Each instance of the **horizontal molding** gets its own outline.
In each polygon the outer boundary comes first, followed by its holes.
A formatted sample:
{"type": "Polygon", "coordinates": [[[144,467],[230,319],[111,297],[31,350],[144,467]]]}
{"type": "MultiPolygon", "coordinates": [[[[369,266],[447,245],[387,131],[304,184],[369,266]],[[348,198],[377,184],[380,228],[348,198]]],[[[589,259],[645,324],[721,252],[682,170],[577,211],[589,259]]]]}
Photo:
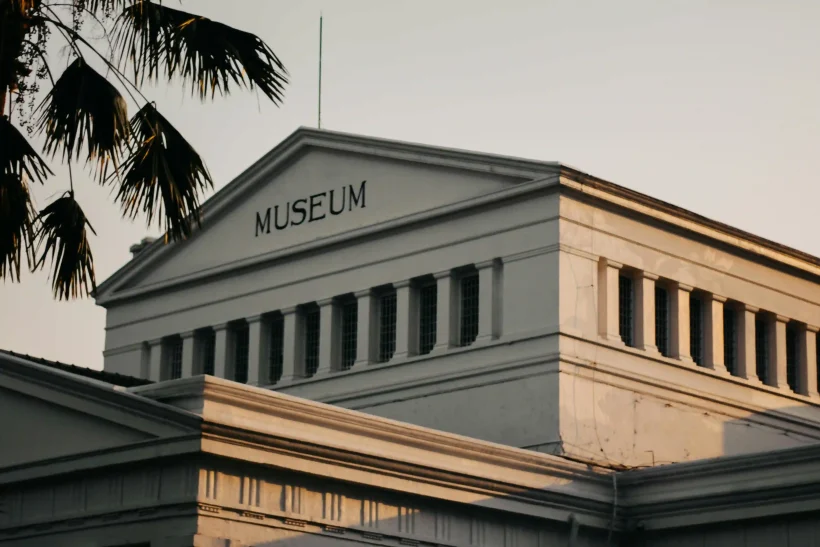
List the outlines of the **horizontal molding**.
{"type": "MultiPolygon", "coordinates": [[[[428,222],[469,210],[496,204],[500,201],[514,199],[524,195],[541,191],[558,191],[558,175],[554,174],[540,179],[519,183],[507,188],[454,203],[403,216],[392,220],[384,221],[266,253],[149,285],[126,289],[109,295],[97,297],[97,304],[106,306],[112,303],[131,299],[220,276],[233,274],[239,271],[295,257],[330,247],[421,223],[428,222]]],[[[172,252],[176,249],[172,244],[165,252],[172,252]]],[[[451,246],[458,242],[448,242],[445,246],[451,246]]],[[[476,239],[475,235],[468,240],[476,239]]]]}
{"type": "MultiPolygon", "coordinates": [[[[409,258],[429,252],[471,242],[488,236],[506,233],[559,220],[557,216],[550,216],[502,229],[491,229],[465,237],[410,252],[399,252],[390,256],[380,255],[377,259],[342,268],[333,269],[317,274],[311,274],[287,282],[269,285],[249,291],[241,292],[222,298],[191,306],[180,307],[173,311],[144,317],[138,319],[107,324],[106,331],[147,322],[159,318],[172,316],[182,312],[190,311],[219,304],[226,302],[275,290],[281,290],[300,283],[318,280],[332,276],[375,266],[397,260],[409,258]]],[[[383,281],[380,286],[392,284],[396,286],[408,282],[413,278],[432,273],[424,271],[407,272],[399,279],[383,281]]],[[[353,292],[370,289],[374,287],[363,287],[356,289],[352,289],[347,292],[353,292]]],[[[496,257],[503,263],[508,261],[507,255],[496,257]]],[[[551,249],[537,250],[536,253],[551,252],[551,249]]],[[[464,264],[452,264],[450,268],[456,268],[464,264]]],[[[325,298],[330,298],[338,295],[330,295],[325,298]]],[[[302,303],[290,304],[296,306],[302,303]]],[[[194,327],[202,328],[208,325],[194,327]]]]}

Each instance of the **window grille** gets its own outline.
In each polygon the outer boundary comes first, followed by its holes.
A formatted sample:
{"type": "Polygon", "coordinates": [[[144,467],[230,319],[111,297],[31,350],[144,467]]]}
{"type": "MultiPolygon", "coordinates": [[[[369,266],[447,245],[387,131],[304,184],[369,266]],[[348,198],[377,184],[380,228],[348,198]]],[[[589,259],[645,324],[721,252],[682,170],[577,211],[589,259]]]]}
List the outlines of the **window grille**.
{"type": "Polygon", "coordinates": [[[723,315],[723,332],[724,354],[724,359],[727,370],[731,375],[738,375],[737,358],[737,315],[735,310],[724,306],[723,315]]]}
{"type": "Polygon", "coordinates": [[[342,370],[347,370],[352,367],[356,360],[357,354],[358,301],[352,300],[343,303],[341,309],[341,361],[340,365],[342,370]]]}
{"type": "Polygon", "coordinates": [[[628,346],[634,346],[634,286],[633,279],[623,275],[619,277],[619,333],[624,343],[628,346]]]}
{"type": "Polygon", "coordinates": [[[182,377],[182,363],[183,343],[182,338],[177,336],[166,341],[167,360],[166,363],[168,379],[177,379],[182,377]]]}
{"type": "Polygon", "coordinates": [[[241,383],[247,383],[248,377],[249,338],[249,327],[246,322],[233,328],[234,348],[234,369],[233,371],[234,381],[241,383]]]}
{"type": "Polygon", "coordinates": [[[797,392],[796,377],[798,354],[798,329],[792,324],[788,324],[786,330],[786,369],[787,383],[793,392],[797,392]]]}
{"type": "Polygon", "coordinates": [[[436,341],[437,317],[437,284],[429,284],[420,288],[419,293],[419,354],[421,355],[429,353],[435,345],[436,341]]]}
{"type": "Polygon", "coordinates": [[[201,364],[202,374],[214,375],[215,371],[215,357],[216,335],[215,331],[211,329],[202,334],[201,341],[202,341],[201,364]]]}
{"type": "Polygon", "coordinates": [[[670,338],[669,303],[669,296],[667,288],[655,286],[655,332],[656,344],[661,354],[665,356],[670,356],[670,346],[669,342],[670,338]]]}
{"type": "Polygon", "coordinates": [[[690,292],[689,302],[690,308],[690,351],[692,359],[697,365],[702,366],[704,361],[704,319],[703,321],[704,308],[702,300],[690,292]]]}
{"type": "Polygon", "coordinates": [[[378,358],[379,362],[387,362],[392,358],[395,352],[396,342],[397,298],[395,290],[380,296],[379,303],[379,323],[380,327],[379,334],[379,353],[378,358]]]}
{"type": "Polygon", "coordinates": [[[474,342],[478,334],[479,322],[479,277],[477,273],[466,275],[460,279],[461,322],[460,329],[460,346],[469,346],[474,342]]]}
{"type": "Polygon", "coordinates": [[[311,377],[317,372],[319,363],[320,325],[320,311],[318,307],[310,307],[305,310],[304,315],[304,325],[305,329],[304,342],[304,364],[306,377],[311,377]]]}
{"type": "Polygon", "coordinates": [[[759,380],[764,383],[768,383],[768,368],[769,346],[767,323],[763,318],[756,317],[755,322],[755,340],[756,362],[756,370],[759,380]]]}
{"type": "Polygon", "coordinates": [[[269,357],[268,355],[269,380],[271,384],[275,384],[281,380],[283,372],[284,354],[284,318],[280,315],[276,315],[271,319],[269,329],[269,357]]]}

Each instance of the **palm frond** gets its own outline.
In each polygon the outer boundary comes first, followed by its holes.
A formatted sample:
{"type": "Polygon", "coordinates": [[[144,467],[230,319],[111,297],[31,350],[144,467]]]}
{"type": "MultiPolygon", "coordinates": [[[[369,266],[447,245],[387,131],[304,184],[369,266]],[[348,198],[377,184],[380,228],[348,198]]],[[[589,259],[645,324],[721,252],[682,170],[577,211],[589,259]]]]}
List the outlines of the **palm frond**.
{"type": "Polygon", "coordinates": [[[274,103],[281,103],[287,78],[287,70],[271,49],[257,36],[212,20],[145,0],[126,8],[118,19],[115,32],[115,46],[119,51],[120,64],[125,58],[133,64],[135,80],[157,80],[161,74],[169,80],[178,75],[191,84],[192,92],[204,100],[210,94],[212,98],[218,90],[222,95],[229,94],[231,83],[253,89],[257,87],[274,103]]]}
{"type": "Polygon", "coordinates": [[[12,125],[8,117],[0,115],[0,173],[17,174],[23,181],[30,180],[36,180],[42,183],[48,174],[53,174],[42,159],[16,127],[12,125]]]}
{"type": "Polygon", "coordinates": [[[36,235],[38,253],[43,248],[35,267],[42,267],[50,255],[52,268],[52,286],[55,297],[59,299],[68,299],[87,295],[96,288],[93,258],[87,237],[86,226],[94,232],[79,204],[75,199],[73,193],[68,192],[39,212],[39,226],[36,235]]]}
{"type": "Polygon", "coordinates": [[[38,129],[46,135],[44,147],[46,153],[54,155],[61,149],[64,159],[68,161],[79,157],[81,148],[87,147],[87,162],[95,161],[97,174],[102,181],[106,176],[109,163],[118,165],[122,147],[126,144],[130,129],[126,102],[115,87],[80,58],[72,62],[55,83],[39,108],[42,112],[38,121],[38,129]]]}
{"type": "Polygon", "coordinates": [[[158,223],[166,232],[166,239],[179,240],[191,236],[192,220],[199,226],[199,206],[201,193],[206,189],[214,187],[211,178],[200,156],[175,128],[160,114],[152,104],[146,104],[132,119],[132,130],[136,141],[135,150],[122,166],[122,177],[116,198],[123,208],[124,214],[134,218],[143,211],[150,226],[155,214],[162,216],[158,223]]]}
{"type": "Polygon", "coordinates": [[[0,279],[19,280],[23,249],[26,249],[26,257],[31,265],[33,258],[31,254],[35,213],[26,180],[17,173],[5,172],[0,175],[0,279]]]}

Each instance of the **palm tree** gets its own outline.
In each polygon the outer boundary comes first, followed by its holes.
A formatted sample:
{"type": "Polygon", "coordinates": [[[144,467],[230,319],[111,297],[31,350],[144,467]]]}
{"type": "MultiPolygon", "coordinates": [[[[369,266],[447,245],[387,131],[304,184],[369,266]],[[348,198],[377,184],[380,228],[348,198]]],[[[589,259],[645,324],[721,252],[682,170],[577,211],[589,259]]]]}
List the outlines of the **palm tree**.
{"type": "Polygon", "coordinates": [[[187,238],[199,223],[199,207],[203,191],[214,185],[204,163],[192,146],[139,90],[147,82],[179,80],[202,100],[228,94],[232,86],[258,89],[275,104],[281,104],[288,72],[272,50],[258,37],[219,22],[145,0],[0,0],[0,229],[0,279],[19,280],[24,259],[31,272],[50,263],[53,292],[59,300],[89,295],[96,287],[93,259],[86,230],[93,230],[75,194],[71,165],[82,159],[98,183],[115,185],[115,198],[127,218],[145,215],[148,225],[155,221],[165,232],[165,242],[187,238]],[[20,129],[42,137],[42,155],[68,164],[70,189],[38,212],[34,209],[28,184],[43,183],[53,173],[20,129]],[[53,70],[46,49],[53,39],[64,42],[70,61],[60,75],[53,70]],[[100,26],[106,46],[98,49],[96,39],[83,34],[83,24],[100,26]],[[122,89],[136,106],[143,105],[130,118],[122,89]],[[105,76],[92,67],[92,63],[105,67],[105,76]]]}

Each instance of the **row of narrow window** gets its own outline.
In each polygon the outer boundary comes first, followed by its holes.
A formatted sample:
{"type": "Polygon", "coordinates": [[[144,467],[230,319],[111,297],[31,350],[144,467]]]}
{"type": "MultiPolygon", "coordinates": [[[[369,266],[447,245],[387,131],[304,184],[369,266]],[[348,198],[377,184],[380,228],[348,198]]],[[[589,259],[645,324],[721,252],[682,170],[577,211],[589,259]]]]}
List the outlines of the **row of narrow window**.
{"type": "MultiPolygon", "coordinates": [[[[635,303],[634,280],[627,275],[620,275],[619,280],[619,332],[624,343],[629,346],[635,347],[635,303]]],[[[655,285],[655,334],[656,344],[661,354],[671,358],[671,309],[669,292],[665,287],[655,285]]],[[[690,320],[690,351],[693,361],[700,366],[704,366],[705,352],[705,322],[704,315],[706,308],[702,299],[696,292],[691,292],[689,298],[690,320]]],[[[723,339],[725,365],[730,375],[739,376],[738,355],[738,310],[727,304],[723,310],[723,339]]],[[[762,314],[756,314],[754,330],[755,336],[756,370],[759,380],[767,385],[770,381],[769,374],[770,330],[762,314]]],[[[795,323],[788,323],[786,332],[787,382],[793,391],[797,391],[798,339],[798,331],[795,323]]],[[[818,357],[818,365],[820,365],[820,334],[817,345],[818,357]]],[[[818,374],[818,388],[820,391],[820,374],[818,374]]]]}
{"type": "MultiPolygon", "coordinates": [[[[416,344],[413,353],[420,355],[429,354],[436,344],[438,287],[434,279],[425,279],[412,287],[417,313],[411,314],[415,319],[416,344]]],[[[320,308],[315,302],[299,306],[297,310],[297,335],[301,365],[296,369],[299,376],[312,377],[319,369],[321,330],[320,308]]],[[[376,359],[380,364],[390,361],[395,354],[397,330],[397,291],[391,287],[376,289],[376,359]]],[[[459,313],[458,346],[469,346],[476,340],[479,326],[479,279],[478,272],[469,270],[458,275],[459,313]]],[[[338,319],[332,323],[339,336],[338,370],[348,370],[356,362],[358,346],[358,303],[352,295],[337,298],[338,319]]],[[[284,360],[284,319],[280,311],[269,314],[264,321],[267,340],[267,374],[269,383],[274,384],[282,379],[284,360]]],[[[249,326],[243,319],[228,326],[228,350],[231,354],[231,365],[228,372],[235,381],[245,383],[248,379],[249,345],[249,326]]],[[[216,357],[216,332],[208,327],[194,334],[194,374],[214,374],[216,357]]],[[[166,338],[163,342],[163,379],[175,379],[182,377],[183,339],[177,335],[166,338]]]]}

